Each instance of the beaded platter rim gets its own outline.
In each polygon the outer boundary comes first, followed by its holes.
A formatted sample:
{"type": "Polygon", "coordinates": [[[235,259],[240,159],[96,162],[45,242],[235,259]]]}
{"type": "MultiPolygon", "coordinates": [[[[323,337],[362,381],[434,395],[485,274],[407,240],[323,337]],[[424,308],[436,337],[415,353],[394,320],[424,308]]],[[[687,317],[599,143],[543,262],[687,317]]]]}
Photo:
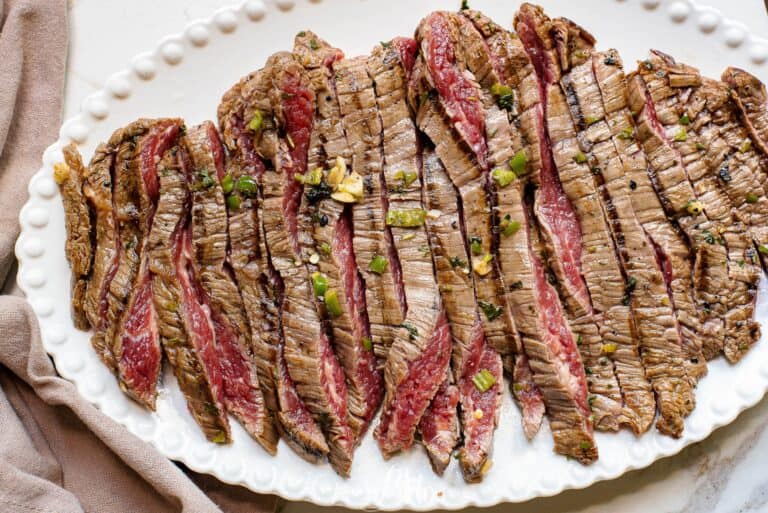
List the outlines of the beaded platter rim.
{"type": "MultiPolygon", "coordinates": [[[[384,481],[364,486],[354,477],[345,481],[322,467],[306,475],[306,463],[282,453],[291,453],[281,441],[280,459],[260,456],[254,442],[244,451],[215,447],[193,432],[174,408],[180,407],[178,401],[161,397],[157,414],[147,412],[131,404],[120,392],[118,386],[87,344],[81,343],[88,337],[75,329],[69,316],[67,277],[50,275],[49,269],[68,269],[63,259],[63,221],[53,215],[61,208],[57,188],[52,178],[53,164],[61,160],[61,149],[71,141],[81,146],[96,130],[103,134],[113,106],[131,101],[137,90],[153,87],[166,74],[186,63],[188,53],[205,52],[215,38],[224,38],[235,32],[240,25],[257,25],[274,16],[290,16],[298,2],[291,0],[247,0],[235,6],[219,9],[208,18],[191,21],[183,31],[163,38],[153,50],[136,55],[126,68],[108,77],[103,88],[85,98],[80,113],[63,123],[58,140],[44,151],[41,169],[29,180],[29,199],[19,214],[21,233],[14,249],[19,263],[17,281],[39,320],[45,350],[53,357],[60,374],[74,383],[79,393],[130,432],[158,449],[161,453],[199,472],[211,474],[224,482],[241,485],[260,493],[274,493],[286,499],[358,508],[431,510],[484,506],[555,495],[567,489],[584,488],[596,482],[615,478],[631,470],[643,468],[661,458],[674,455],[690,444],[704,439],[719,427],[729,424],[743,411],[757,403],[768,390],[768,367],[761,368],[759,361],[768,357],[768,340],[758,344],[739,366],[738,372],[721,361],[713,363],[711,372],[722,385],[724,378],[735,392],[726,403],[717,396],[716,384],[704,380],[700,389],[706,388],[710,395],[697,394],[698,408],[686,422],[684,437],[675,441],[652,432],[631,442],[618,461],[605,458],[587,468],[573,462],[551,464],[557,473],[524,482],[509,482],[491,475],[505,473],[501,467],[493,469],[483,484],[467,486],[452,478],[439,485],[431,475],[413,477],[402,470],[413,458],[384,463],[379,458],[369,464],[371,470],[385,464],[384,481]]],[[[622,4],[637,3],[648,13],[663,14],[679,27],[695,30],[713,44],[719,44],[742,55],[744,61],[764,76],[768,73],[768,40],[752,34],[744,24],[724,17],[720,11],[692,0],[615,0],[610,6],[622,9],[622,4]]],[[[768,305],[762,293],[758,302],[757,319],[768,319],[768,305]]],[[[506,397],[501,422],[516,422],[505,417],[513,407],[506,397]]],[[[536,443],[532,452],[551,449],[546,442],[536,443]]],[[[310,9],[320,9],[324,0],[309,0],[310,9]]],[[[432,472],[422,454],[420,464],[424,474],[432,472]]],[[[363,456],[375,459],[369,443],[363,456]]],[[[536,453],[527,460],[538,463],[536,453]]],[[[548,7],[558,1],[541,1],[548,7]]],[[[536,438],[549,437],[546,432],[536,438]]]]}

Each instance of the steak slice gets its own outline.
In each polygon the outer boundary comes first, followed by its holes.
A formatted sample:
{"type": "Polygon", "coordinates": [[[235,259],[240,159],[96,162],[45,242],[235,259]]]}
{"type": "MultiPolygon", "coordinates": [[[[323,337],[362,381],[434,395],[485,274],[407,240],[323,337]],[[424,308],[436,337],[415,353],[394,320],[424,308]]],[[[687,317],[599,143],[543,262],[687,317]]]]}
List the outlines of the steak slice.
{"type": "MultiPolygon", "coordinates": [[[[768,93],[764,84],[756,77],[741,69],[729,66],[723,73],[721,79],[728,85],[731,90],[732,97],[736,104],[742,117],[742,122],[750,134],[752,140],[762,153],[764,157],[768,157],[768,93]]],[[[764,188],[768,188],[768,175],[763,175],[761,180],[764,188]]]]}
{"type": "Polygon", "coordinates": [[[451,454],[459,442],[460,435],[458,418],[459,390],[453,382],[453,376],[449,369],[440,387],[421,418],[418,429],[421,435],[422,442],[428,454],[433,469],[438,475],[442,475],[450,462],[451,454]]]}
{"type": "Polygon", "coordinates": [[[759,338],[759,326],[753,319],[760,269],[755,255],[756,249],[766,240],[766,215],[768,207],[763,190],[753,169],[759,169],[759,157],[752,149],[748,134],[739,124],[736,116],[727,114],[730,97],[727,87],[716,81],[701,78],[693,68],[685,68],[686,79],[691,73],[698,85],[690,79],[678,87],[680,66],[669,58],[661,58],[669,74],[668,83],[671,93],[665,102],[670,109],[674,103],[683,118],[686,141],[676,141],[689,179],[703,203],[707,217],[723,228],[720,234],[728,254],[728,278],[732,287],[725,301],[739,306],[725,315],[725,341],[723,351],[730,362],[738,361],[759,338]],[[751,160],[752,167],[743,165],[751,160]]]}
{"type": "MultiPolygon", "coordinates": [[[[232,179],[232,189],[227,196],[230,243],[230,260],[241,294],[251,330],[251,347],[256,360],[260,388],[263,392],[267,409],[279,419],[278,428],[291,448],[304,459],[314,462],[324,457],[329,450],[321,430],[298,395],[285,363],[284,344],[280,305],[283,299],[283,284],[270,262],[263,229],[261,185],[264,173],[275,157],[277,136],[269,94],[271,83],[269,76],[262,70],[245,77],[225,94],[218,109],[219,121],[223,140],[229,151],[227,167],[232,179]],[[249,191],[243,193],[234,187],[243,176],[253,178],[258,184],[259,193],[255,196],[249,191]],[[258,121],[261,126],[248,127],[258,121]]],[[[250,183],[246,177],[243,183],[250,183]]]]}
{"type": "Polygon", "coordinates": [[[382,184],[381,122],[378,115],[373,83],[367,72],[367,58],[361,57],[333,62],[334,82],[340,109],[342,125],[351,149],[351,170],[362,177],[365,191],[362,200],[352,205],[352,216],[354,228],[353,244],[359,270],[366,282],[366,304],[370,306],[368,313],[370,321],[372,339],[375,345],[391,346],[405,317],[408,306],[404,291],[402,272],[390,229],[385,223],[386,201],[382,184]],[[387,262],[381,273],[373,272],[368,265],[378,257],[384,258],[387,262]]]}
{"type": "Polygon", "coordinates": [[[224,388],[216,348],[214,330],[209,311],[199,297],[192,260],[191,239],[189,224],[189,194],[184,160],[177,145],[164,153],[159,165],[159,196],[153,224],[147,239],[146,248],[152,280],[152,296],[157,315],[158,331],[165,355],[174,372],[190,413],[210,441],[221,443],[230,442],[230,428],[224,404],[224,388]]]}
{"type": "Polygon", "coordinates": [[[91,215],[90,209],[83,192],[83,184],[86,173],[81,157],[74,144],[70,144],[63,149],[64,162],[54,165],[54,179],[58,185],[64,207],[66,232],[65,253],[72,271],[71,282],[71,305],[73,321],[78,329],[86,330],[91,327],[85,311],[85,296],[93,255],[91,215]]]}
{"type": "MultiPolygon", "coordinates": [[[[300,214],[303,221],[302,233],[308,233],[308,240],[303,244],[304,260],[309,262],[309,268],[313,275],[326,281],[328,289],[335,291],[341,309],[331,315],[327,310],[325,316],[332,329],[334,350],[344,370],[347,381],[349,421],[356,442],[360,440],[380,405],[383,395],[383,379],[374,351],[366,303],[366,286],[359,271],[360,266],[356,261],[352,223],[353,206],[320,195],[312,196],[313,191],[319,192],[329,185],[324,176],[302,199],[300,214]]],[[[311,82],[317,101],[313,130],[308,150],[307,169],[322,173],[323,168],[343,170],[350,152],[343,129],[339,104],[331,77],[331,65],[342,57],[341,52],[326,43],[310,32],[302,32],[295,39],[294,54],[307,56],[307,61],[320,63],[318,68],[308,64],[307,75],[311,82]]]]}
{"type": "MultiPolygon", "coordinates": [[[[682,354],[687,361],[686,366],[691,376],[699,374],[704,362],[701,353],[703,339],[717,335],[704,329],[700,321],[693,294],[692,265],[685,237],[677,224],[668,218],[648,174],[649,165],[644,152],[637,141],[637,131],[627,101],[628,95],[627,84],[620,58],[616,52],[609,51],[601,61],[602,54],[597,54],[593,61],[593,67],[611,130],[613,141],[623,165],[626,183],[634,212],[653,248],[669,297],[666,301],[660,293],[656,304],[663,306],[669,301],[676,317],[683,345],[682,354]],[[613,64],[604,63],[609,54],[613,64]]],[[[633,294],[633,301],[651,298],[647,295],[633,294]]],[[[628,248],[632,239],[625,237],[628,248]]],[[[614,168],[606,168],[606,172],[614,168]]]]}
{"type": "Polygon", "coordinates": [[[492,450],[493,435],[501,406],[501,390],[503,375],[501,358],[487,343],[473,286],[473,274],[469,269],[469,257],[460,228],[461,224],[458,199],[444,167],[434,151],[425,150],[423,159],[424,189],[425,203],[431,212],[440,213],[428,218],[427,225],[436,273],[453,337],[452,366],[458,388],[464,444],[459,453],[459,460],[465,479],[470,482],[479,480],[492,450]],[[472,381],[482,371],[488,372],[494,381],[487,389],[479,390],[472,381]]]}
{"type": "Polygon", "coordinates": [[[225,175],[223,149],[214,125],[209,121],[188,130],[182,142],[190,160],[189,182],[192,192],[191,227],[195,269],[199,282],[200,292],[211,311],[224,390],[224,403],[228,411],[234,415],[250,435],[271,454],[276,452],[277,434],[266,409],[253,356],[250,350],[250,330],[240,294],[232,278],[232,272],[227,260],[227,215],[221,183],[225,175]]]}
{"type": "Polygon", "coordinates": [[[111,343],[121,389],[138,402],[151,409],[155,406],[162,354],[157,328],[157,317],[152,300],[151,281],[148,258],[144,246],[151,227],[158,197],[157,165],[163,154],[175,141],[183,122],[178,119],[162,119],[156,120],[140,119],[126,127],[123,135],[115,134],[110,142],[112,146],[121,140],[115,164],[114,203],[120,243],[118,267],[109,285],[109,303],[107,317],[110,322],[105,339],[111,343]]]}
{"type": "Polygon", "coordinates": [[[329,459],[335,470],[343,476],[349,475],[355,438],[348,423],[347,389],[343,370],[332,350],[331,341],[319,313],[307,268],[302,261],[298,216],[304,185],[293,177],[306,173],[307,156],[315,109],[315,96],[306,77],[304,69],[290,53],[277,53],[269,59],[266,70],[271,82],[270,97],[282,136],[278,143],[274,170],[264,173],[262,220],[271,263],[284,284],[284,294],[281,306],[286,367],[300,397],[324,431],[329,448],[329,459]]]}
{"type": "MultiPolygon", "coordinates": [[[[378,117],[381,124],[381,146],[383,153],[383,167],[382,172],[384,209],[393,212],[424,212],[421,197],[421,159],[417,132],[410,115],[406,97],[408,67],[417,44],[412,39],[398,38],[375,47],[367,62],[367,71],[373,83],[378,117]]],[[[406,310],[404,326],[414,327],[421,323],[426,326],[435,326],[444,306],[434,298],[439,297],[438,283],[435,279],[427,231],[423,226],[407,227],[394,224],[390,227],[397,259],[400,264],[406,310]]],[[[435,471],[442,474],[458,441],[458,412],[456,404],[460,398],[452,374],[448,382],[444,380],[419,422],[418,429],[435,471]]],[[[416,347],[426,347],[431,329],[417,333],[416,347]]],[[[401,331],[399,335],[408,337],[394,341],[398,347],[406,347],[412,344],[410,331],[401,331]]],[[[403,364],[395,361],[394,356],[386,362],[388,370],[403,364]]],[[[439,383],[428,383],[429,389],[439,383]]],[[[440,375],[435,374],[435,380],[441,380],[440,375]]]]}
{"type": "Polygon", "coordinates": [[[750,270],[752,263],[746,252],[751,246],[745,231],[732,215],[728,199],[718,185],[719,176],[709,174],[702,154],[696,147],[696,136],[688,137],[689,119],[680,100],[686,89],[700,85],[701,78],[697,70],[674,62],[672,58],[654,51],[650,58],[640,66],[630,85],[630,102],[634,100],[633,111],[640,113],[642,140],[659,181],[659,190],[664,193],[672,210],[667,214],[675,217],[685,232],[697,257],[694,269],[694,289],[704,314],[710,321],[723,328],[723,338],[709,342],[704,340],[703,353],[708,358],[712,358],[727,347],[732,356],[747,349],[755,341],[758,334],[750,320],[754,309],[754,291],[760,273],[750,270]],[[669,73],[669,77],[656,76],[656,72],[669,73]],[[740,266],[739,261],[745,261],[745,266],[740,266]]]}
{"type": "MultiPolygon", "coordinates": [[[[576,101],[571,85],[577,70],[570,71],[561,67],[571,56],[557,54],[559,38],[568,36],[538,8],[524,3],[516,18],[516,25],[526,50],[534,63],[542,92],[540,100],[544,108],[543,122],[548,136],[540,146],[551,158],[552,166],[541,170],[541,186],[536,194],[536,211],[542,227],[552,226],[552,211],[546,204],[556,198],[574,213],[577,221],[582,256],[579,269],[592,299],[585,315],[577,301],[569,299],[569,288],[561,284],[569,311],[572,328],[581,342],[580,350],[584,366],[589,375],[588,382],[595,412],[595,426],[602,430],[616,430],[624,424],[637,433],[646,432],[653,420],[655,409],[649,383],[644,378],[639,354],[637,332],[626,292],[628,286],[612,236],[611,230],[592,171],[580,146],[570,108],[576,101]],[[562,186],[561,192],[544,183],[550,179],[562,186]]],[[[580,30],[578,37],[567,40],[567,46],[584,55],[594,41],[590,35],[580,30]]],[[[556,261],[563,258],[554,244],[555,251],[551,265],[556,269],[556,261]]],[[[589,71],[588,64],[583,63],[580,72],[589,71]]]]}

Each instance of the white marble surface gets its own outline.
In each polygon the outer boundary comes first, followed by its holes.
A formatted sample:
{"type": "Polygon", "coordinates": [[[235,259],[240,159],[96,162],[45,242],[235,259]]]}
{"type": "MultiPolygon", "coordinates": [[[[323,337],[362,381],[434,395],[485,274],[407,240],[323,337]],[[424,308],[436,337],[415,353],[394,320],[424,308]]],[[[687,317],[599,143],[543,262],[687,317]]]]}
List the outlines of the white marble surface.
{"type": "MultiPolygon", "coordinates": [[[[600,483],[585,490],[566,492],[554,498],[539,499],[520,505],[501,505],[486,511],[517,513],[646,513],[650,511],[654,513],[749,513],[768,512],[768,399],[764,399],[759,405],[741,415],[733,424],[719,430],[705,442],[690,447],[675,457],[660,461],[645,470],[633,472],[613,481],[600,483]]],[[[151,49],[157,40],[170,32],[178,30],[191,20],[205,16],[234,0],[133,0],[129,2],[113,0],[70,0],[71,37],[64,113],[65,119],[78,111],[82,99],[103,85],[103,80],[113,72],[121,68],[139,51],[151,49]],[[110,45],[108,54],[104,52],[104,44],[110,45]]],[[[768,16],[761,0],[705,0],[711,5],[720,9],[728,16],[746,23],[755,33],[768,37],[768,16]]],[[[324,508],[302,503],[283,504],[283,513],[339,513],[348,511],[342,508],[324,508]]]]}

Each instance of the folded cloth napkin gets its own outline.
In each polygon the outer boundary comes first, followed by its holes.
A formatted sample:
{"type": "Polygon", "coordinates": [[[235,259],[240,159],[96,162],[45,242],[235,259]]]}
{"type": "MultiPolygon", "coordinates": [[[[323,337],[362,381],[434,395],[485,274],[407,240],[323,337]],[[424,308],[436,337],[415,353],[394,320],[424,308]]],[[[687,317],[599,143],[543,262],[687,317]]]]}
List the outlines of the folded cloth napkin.
{"type": "Polygon", "coordinates": [[[147,512],[219,513],[272,512],[277,499],[256,494],[180,468],[81,398],[72,384],[58,376],[54,366],[44,350],[34,313],[12,284],[15,279],[13,249],[19,230],[17,215],[27,197],[26,185],[32,173],[39,167],[42,152],[56,137],[60,121],[67,43],[67,1],[61,0],[0,0],[0,284],[6,283],[5,295],[0,296],[0,512],[71,513],[89,511],[104,513],[147,512]]]}

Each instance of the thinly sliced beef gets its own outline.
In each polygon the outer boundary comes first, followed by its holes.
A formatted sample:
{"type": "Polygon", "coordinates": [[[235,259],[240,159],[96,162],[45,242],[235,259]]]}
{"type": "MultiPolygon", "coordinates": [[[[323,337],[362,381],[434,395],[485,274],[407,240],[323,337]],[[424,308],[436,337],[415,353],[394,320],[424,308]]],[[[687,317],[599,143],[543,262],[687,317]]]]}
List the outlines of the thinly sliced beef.
{"type": "Polygon", "coordinates": [[[260,191],[263,176],[275,157],[277,134],[273,119],[270,98],[271,80],[263,70],[245,77],[224,95],[218,111],[223,140],[229,150],[227,169],[232,178],[233,187],[228,197],[230,248],[230,260],[241,294],[251,329],[251,345],[256,361],[260,385],[268,408],[279,420],[278,428],[287,442],[300,456],[309,461],[317,461],[330,451],[321,430],[298,395],[285,363],[284,344],[280,305],[283,300],[283,284],[270,263],[262,221],[261,194],[256,195],[242,187],[243,191],[237,190],[236,183],[244,176],[252,178],[258,183],[260,191]],[[260,126],[248,127],[253,124],[260,120],[260,126]]]}
{"type": "Polygon", "coordinates": [[[330,449],[329,460],[337,472],[346,476],[350,470],[354,445],[354,436],[348,422],[347,392],[344,371],[333,352],[330,339],[320,317],[308,270],[302,262],[301,247],[298,218],[304,185],[293,177],[305,173],[315,110],[315,97],[303,68],[290,53],[278,53],[271,57],[265,70],[271,82],[270,97],[282,136],[279,140],[273,170],[264,174],[262,220],[271,261],[284,286],[283,302],[281,306],[283,331],[285,343],[284,352],[288,373],[295,383],[298,394],[323,430],[330,449]]]}
{"type": "Polygon", "coordinates": [[[724,245],[728,256],[727,271],[728,288],[720,290],[720,300],[726,308],[724,315],[725,335],[723,351],[730,362],[738,361],[759,338],[759,326],[753,319],[760,270],[756,257],[756,248],[766,240],[766,200],[757,178],[752,169],[759,169],[759,159],[753,152],[752,157],[753,168],[741,165],[751,148],[746,131],[740,130],[734,115],[731,125],[738,133],[729,133],[727,126],[720,124],[726,121],[728,114],[721,109],[728,105],[730,98],[727,88],[718,82],[702,78],[695,69],[675,62],[668,56],[657,54],[657,64],[668,76],[647,80],[649,93],[654,102],[656,115],[668,133],[675,133],[669,144],[678,152],[690,183],[701,202],[707,217],[716,227],[715,242],[724,245]],[[744,208],[738,209],[732,200],[734,196],[741,201],[741,206],[752,205],[748,211],[744,208]],[[745,217],[746,224],[739,218],[750,211],[757,219],[745,217]],[[746,196],[751,193],[755,201],[748,205],[746,196]],[[677,121],[670,117],[675,114],[679,116],[677,121]]]}
{"type": "Polygon", "coordinates": [[[230,430],[224,402],[224,389],[216,349],[214,330],[209,311],[202,303],[198,295],[192,261],[191,236],[189,228],[189,196],[184,162],[178,146],[166,152],[159,164],[159,196],[153,224],[148,236],[146,248],[152,280],[151,290],[157,315],[158,331],[165,355],[172,368],[191,414],[209,440],[219,443],[230,442],[230,430]]]}
{"type": "Polygon", "coordinates": [[[157,317],[152,300],[148,255],[144,248],[153,220],[158,194],[157,165],[163,154],[176,140],[182,123],[180,119],[141,120],[128,125],[119,148],[115,165],[114,204],[121,246],[118,267],[110,284],[108,315],[113,312],[116,316],[107,330],[107,341],[111,342],[121,388],[135,400],[151,409],[155,406],[162,354],[157,329],[157,317]]]}
{"type": "Polygon", "coordinates": [[[83,183],[86,173],[81,157],[73,143],[63,148],[64,162],[54,165],[54,179],[58,185],[64,207],[66,232],[65,253],[72,271],[71,282],[71,300],[72,316],[77,328],[87,330],[90,326],[84,307],[86,289],[91,268],[93,254],[91,216],[90,209],[83,192],[83,183]]]}
{"type": "Polygon", "coordinates": [[[234,415],[250,435],[272,454],[276,451],[277,435],[266,408],[250,346],[250,331],[241,296],[233,279],[231,268],[227,260],[227,215],[221,182],[225,176],[223,148],[213,124],[206,122],[188,130],[182,142],[190,160],[189,183],[192,194],[192,244],[194,252],[194,265],[199,284],[199,292],[210,309],[216,340],[216,345],[224,388],[224,402],[228,411],[234,415]]]}
{"type": "MultiPolygon", "coordinates": [[[[357,443],[368,427],[383,397],[383,379],[374,351],[366,303],[366,287],[358,270],[361,266],[356,262],[352,220],[352,208],[331,198],[311,195],[311,189],[303,197],[299,212],[301,228],[308,236],[302,248],[305,261],[310,261],[309,269],[313,273],[318,272],[327,282],[327,287],[335,292],[341,308],[335,315],[325,312],[333,333],[333,347],[346,375],[348,398],[349,423],[357,443]],[[317,263],[312,265],[313,255],[317,255],[317,263]]],[[[331,79],[332,71],[331,66],[341,58],[341,52],[333,48],[310,32],[305,31],[296,37],[294,54],[305,56],[306,62],[319,63],[318,68],[308,64],[307,73],[317,100],[313,131],[308,150],[307,169],[329,169],[338,165],[336,158],[347,159],[350,152],[343,129],[340,110],[334,84],[331,79]]],[[[328,185],[323,182],[315,185],[307,185],[317,191],[328,185]]]]}
{"type": "Polygon", "coordinates": [[[503,375],[501,358],[487,343],[472,283],[473,275],[468,268],[469,258],[460,228],[461,223],[458,200],[444,166],[433,150],[425,150],[423,162],[425,204],[430,210],[441,214],[427,219],[430,244],[438,282],[453,336],[452,366],[459,393],[464,444],[459,454],[459,459],[465,479],[471,482],[482,477],[482,470],[488,460],[492,449],[493,433],[497,424],[501,401],[501,386],[503,375]],[[494,382],[487,390],[479,391],[472,380],[482,371],[488,372],[494,382]]]}
{"type": "MultiPolygon", "coordinates": [[[[721,79],[730,87],[732,96],[740,112],[744,125],[749,132],[753,142],[759,147],[764,156],[768,157],[768,93],[764,84],[756,77],[741,69],[729,66],[723,73],[721,79]]],[[[763,180],[763,186],[768,188],[768,183],[763,180]]]]}
{"type": "Polygon", "coordinates": [[[422,442],[429,456],[432,467],[437,474],[442,475],[450,462],[451,454],[459,441],[460,433],[457,413],[460,396],[458,389],[453,382],[453,374],[449,371],[429,405],[419,423],[418,429],[421,435],[422,442]]]}
{"type": "MultiPolygon", "coordinates": [[[[407,75],[415,46],[415,41],[400,38],[388,43],[383,43],[374,49],[367,63],[367,71],[374,84],[375,100],[382,129],[381,142],[383,166],[384,199],[389,210],[423,212],[421,197],[421,158],[417,133],[409,112],[406,98],[407,75]]],[[[408,339],[396,339],[395,344],[400,348],[412,345],[424,347],[431,332],[430,325],[434,326],[443,307],[435,298],[439,296],[438,285],[435,279],[427,232],[423,227],[411,227],[391,226],[391,232],[397,259],[401,263],[404,298],[407,308],[404,326],[428,326],[424,331],[420,330],[412,342],[410,332],[399,332],[408,339]]],[[[442,474],[457,442],[458,411],[456,407],[458,392],[452,380],[441,385],[421,419],[418,429],[435,471],[442,474]]],[[[387,368],[399,367],[402,363],[388,359],[387,368]]],[[[399,348],[397,355],[409,354],[399,348]]]]}
{"type": "MultiPolygon", "coordinates": [[[[695,126],[684,125],[691,122],[680,99],[688,89],[698,87],[702,82],[697,70],[678,63],[660,52],[654,52],[639,68],[637,73],[630,82],[630,100],[640,122],[639,136],[649,156],[658,184],[658,192],[664,195],[669,205],[668,214],[676,219],[686,234],[692,249],[697,256],[694,269],[694,290],[703,313],[708,322],[721,328],[723,336],[711,341],[705,340],[703,348],[705,357],[711,358],[728,347],[728,354],[735,359],[753,343],[759,333],[748,320],[752,318],[758,273],[754,270],[747,251],[751,245],[743,228],[733,217],[728,200],[717,182],[723,178],[708,173],[704,156],[696,146],[695,126]]],[[[730,176],[727,169],[723,175],[730,176]]]]}

